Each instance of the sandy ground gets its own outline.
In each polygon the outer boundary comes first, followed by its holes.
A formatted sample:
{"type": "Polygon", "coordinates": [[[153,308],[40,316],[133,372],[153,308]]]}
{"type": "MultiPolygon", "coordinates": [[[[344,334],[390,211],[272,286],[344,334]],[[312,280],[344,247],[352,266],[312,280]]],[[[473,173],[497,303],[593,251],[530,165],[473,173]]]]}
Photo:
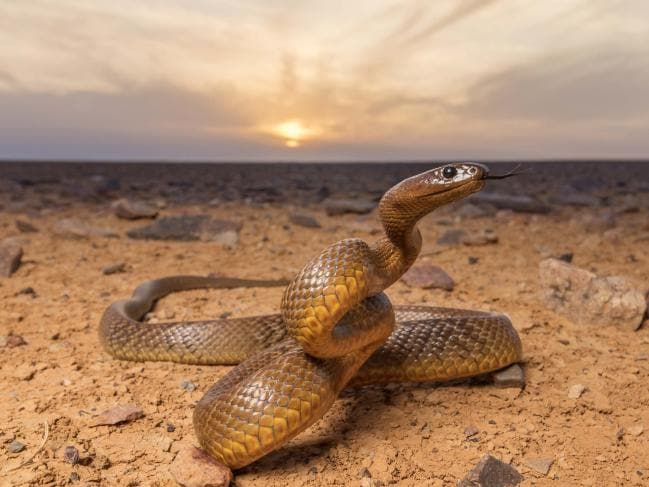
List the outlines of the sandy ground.
{"type": "MultiPolygon", "coordinates": [[[[371,387],[345,392],[325,418],[284,448],[236,474],[236,486],[360,485],[363,469],[386,485],[455,485],[486,452],[514,465],[525,478],[523,485],[649,485],[649,325],[633,332],[616,328],[577,325],[546,309],[539,296],[538,263],[542,258],[573,252],[575,265],[603,274],[625,275],[645,291],[649,286],[649,192],[636,177],[625,184],[593,185],[591,192],[603,196],[606,208],[557,206],[546,215],[503,212],[481,218],[459,218],[450,208],[426,217],[420,225],[425,243],[419,262],[436,263],[458,282],[454,291],[410,289],[400,281],[387,291],[394,303],[422,303],[500,311],[510,315],[523,340],[527,386],[522,391],[469,382],[441,386],[433,384],[371,387]],[[436,238],[451,227],[474,232],[492,228],[500,239],[496,245],[439,247],[436,238]],[[586,223],[604,210],[613,212],[616,225],[606,230],[586,223]],[[529,458],[554,459],[546,476],[526,466],[529,458]],[[569,399],[568,388],[579,383],[588,388],[579,399],[569,399]],[[466,437],[468,427],[477,427],[478,434],[466,437]]],[[[170,201],[162,215],[203,213],[243,223],[239,245],[229,250],[213,243],[135,241],[124,236],[126,231],[143,223],[117,219],[108,208],[116,193],[91,199],[57,189],[62,183],[58,179],[43,185],[14,181],[19,167],[5,172],[0,231],[2,237],[17,236],[24,248],[23,264],[12,277],[0,280],[0,335],[21,334],[27,345],[0,349],[0,485],[40,485],[175,486],[168,467],[181,446],[195,443],[191,419],[193,405],[228,368],[116,361],[101,350],[96,327],[104,308],[114,300],[127,297],[139,282],[168,274],[221,272],[232,276],[258,278],[291,277],[307,259],[335,240],[355,236],[373,241],[380,227],[375,214],[328,217],[315,201],[297,205],[285,201],[257,202],[253,199],[212,202],[170,201]],[[53,235],[52,226],[66,216],[113,228],[121,237],[72,240],[53,235]],[[142,407],[146,416],[126,425],[90,427],[92,416],[114,405],[132,403],[142,407]],[[319,219],[322,229],[301,228],[289,223],[288,215],[298,207],[319,219]],[[73,466],[63,460],[63,448],[76,445],[82,462],[73,466]],[[30,464],[11,470],[38,450],[46,422],[49,426],[49,438],[30,464]],[[127,263],[127,272],[103,276],[102,268],[120,262],[127,263]],[[17,218],[37,226],[38,233],[20,233],[14,224],[17,218]],[[7,449],[14,439],[27,445],[24,451],[13,454],[7,449]],[[192,393],[180,387],[185,379],[197,386],[192,393]]],[[[156,306],[156,317],[179,320],[276,312],[282,288],[187,292],[167,297],[156,306]]],[[[122,184],[119,194],[139,191],[139,187],[122,184]]],[[[149,199],[157,195],[157,188],[146,188],[149,199]]],[[[507,192],[508,185],[502,181],[497,189],[507,192]]]]}

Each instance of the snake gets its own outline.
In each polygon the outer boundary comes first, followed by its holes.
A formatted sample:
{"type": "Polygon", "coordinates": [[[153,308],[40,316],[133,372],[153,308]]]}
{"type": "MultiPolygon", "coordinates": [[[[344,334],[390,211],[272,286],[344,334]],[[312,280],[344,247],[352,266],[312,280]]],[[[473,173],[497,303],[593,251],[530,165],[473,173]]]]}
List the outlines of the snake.
{"type": "Polygon", "coordinates": [[[401,382],[440,381],[470,377],[496,371],[522,360],[522,343],[507,314],[432,306],[392,305],[385,291],[413,265],[422,247],[422,237],[416,223],[437,208],[459,200],[483,188],[487,179],[498,179],[505,176],[490,176],[487,166],[475,163],[451,163],[417,174],[393,186],[381,198],[377,209],[385,233],[370,245],[360,238],[349,238],[334,243],[312,258],[289,283],[270,280],[251,280],[214,276],[171,276],[145,282],[136,288],[131,298],[109,304],[100,321],[99,336],[104,349],[116,359],[139,361],[170,361],[191,364],[237,365],[216,382],[196,404],[193,414],[194,430],[201,448],[222,465],[237,470],[278,449],[324,416],[344,388],[401,382]],[[251,286],[273,286],[286,283],[278,314],[185,322],[148,323],[142,319],[158,300],[169,293],[191,289],[251,286]]]}

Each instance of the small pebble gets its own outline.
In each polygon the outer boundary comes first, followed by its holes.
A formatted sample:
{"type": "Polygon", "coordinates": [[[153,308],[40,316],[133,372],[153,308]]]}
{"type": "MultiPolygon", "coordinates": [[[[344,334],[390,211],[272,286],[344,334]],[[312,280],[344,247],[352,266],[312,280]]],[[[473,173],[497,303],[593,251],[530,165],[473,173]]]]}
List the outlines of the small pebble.
{"type": "Polygon", "coordinates": [[[27,221],[18,219],[15,222],[16,228],[22,233],[34,233],[38,232],[38,229],[33,225],[27,221]]]}
{"type": "Polygon", "coordinates": [[[630,427],[626,430],[632,435],[635,436],[639,436],[642,434],[644,430],[643,425],[635,425],[630,427]]]}
{"type": "Polygon", "coordinates": [[[64,454],[63,455],[66,462],[71,464],[74,465],[78,463],[79,461],[79,452],[77,448],[73,446],[66,446],[64,450],[64,454]]]}
{"type": "Polygon", "coordinates": [[[171,423],[167,423],[166,428],[167,432],[174,432],[176,428],[175,429],[175,425],[171,423]]]}
{"type": "Polygon", "coordinates": [[[568,393],[568,397],[571,399],[576,399],[580,398],[583,393],[587,390],[587,387],[582,384],[575,384],[570,387],[568,393]]]}
{"type": "Polygon", "coordinates": [[[11,453],[19,453],[23,451],[26,447],[27,446],[17,440],[13,440],[7,447],[8,451],[11,453]]]}
{"type": "Polygon", "coordinates": [[[470,256],[468,258],[468,263],[469,265],[473,265],[478,263],[479,259],[478,257],[470,256]]]}
{"type": "Polygon", "coordinates": [[[29,295],[35,298],[36,296],[37,298],[37,294],[34,289],[35,288],[30,287],[26,287],[21,289],[15,294],[18,295],[29,295]]]}
{"type": "Polygon", "coordinates": [[[181,381],[180,386],[182,389],[188,392],[193,392],[196,388],[195,384],[189,380],[185,380],[187,379],[181,381]]]}
{"type": "Polygon", "coordinates": [[[504,388],[525,388],[525,374],[523,369],[519,364],[514,364],[493,374],[492,377],[493,384],[497,387],[504,388]]]}
{"type": "Polygon", "coordinates": [[[471,425],[466,428],[465,427],[464,434],[467,439],[476,435],[480,432],[478,428],[473,425],[471,425]]]}
{"type": "Polygon", "coordinates": [[[20,346],[26,345],[27,343],[22,336],[18,335],[8,335],[4,340],[4,345],[9,348],[14,348],[20,346]]]}
{"type": "Polygon", "coordinates": [[[80,480],[80,477],[78,473],[76,472],[71,472],[69,478],[70,481],[72,482],[76,482],[80,480]]]}
{"type": "Polygon", "coordinates": [[[547,475],[551,467],[554,462],[554,458],[530,458],[525,460],[525,464],[530,468],[544,475],[547,475]]]}
{"type": "Polygon", "coordinates": [[[126,263],[122,262],[121,263],[117,263],[103,268],[101,272],[105,275],[109,275],[118,273],[122,273],[126,272],[126,263]]]}

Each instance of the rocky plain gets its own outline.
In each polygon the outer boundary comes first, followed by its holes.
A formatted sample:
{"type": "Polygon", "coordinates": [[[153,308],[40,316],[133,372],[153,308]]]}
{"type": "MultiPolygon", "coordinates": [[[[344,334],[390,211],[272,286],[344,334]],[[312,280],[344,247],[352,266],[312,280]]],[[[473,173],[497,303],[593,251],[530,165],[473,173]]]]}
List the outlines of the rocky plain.
{"type": "MultiPolygon", "coordinates": [[[[517,178],[489,182],[484,191],[422,219],[423,250],[414,267],[386,292],[394,304],[425,304],[497,311],[509,315],[523,342],[524,362],[504,375],[443,384],[397,384],[346,390],[323,419],[278,451],[235,473],[232,486],[444,486],[649,485],[649,320],[649,163],[612,162],[531,162],[517,178]]],[[[202,395],[229,367],[116,361],[102,350],[97,334],[99,318],[110,302],[128,297],[141,281],[173,274],[210,274],[259,279],[290,279],[308,259],[336,240],[356,236],[371,242],[382,234],[375,206],[385,190],[402,179],[430,168],[435,164],[258,164],[54,163],[0,162],[0,486],[34,485],[131,486],[218,485],[207,461],[196,454],[191,410],[202,395]]],[[[163,298],[143,320],[149,323],[272,313],[278,310],[283,287],[187,291],[163,298]]],[[[493,173],[506,173],[514,164],[489,164],[493,173]]]]}

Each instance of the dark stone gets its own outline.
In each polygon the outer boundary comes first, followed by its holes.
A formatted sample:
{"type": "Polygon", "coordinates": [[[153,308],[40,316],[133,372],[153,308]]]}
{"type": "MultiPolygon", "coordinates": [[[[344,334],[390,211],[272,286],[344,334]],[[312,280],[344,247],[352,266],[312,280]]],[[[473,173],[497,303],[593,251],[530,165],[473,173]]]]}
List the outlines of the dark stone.
{"type": "Polygon", "coordinates": [[[241,228],[241,224],[229,221],[213,219],[209,215],[200,214],[185,216],[173,216],[161,218],[154,223],[146,226],[133,229],[126,233],[129,238],[137,239],[192,241],[202,240],[207,241],[216,241],[229,244],[238,238],[238,233],[241,228]]]}
{"type": "Polygon", "coordinates": [[[332,216],[348,213],[361,214],[365,214],[370,212],[376,208],[376,202],[370,200],[358,199],[345,199],[331,198],[323,202],[327,215],[332,216]]]}
{"type": "Polygon", "coordinates": [[[567,252],[569,253],[565,253],[559,256],[558,259],[565,262],[570,263],[572,262],[574,254],[571,252],[567,252]]]}
{"type": "Polygon", "coordinates": [[[401,278],[409,287],[416,287],[424,289],[439,288],[449,291],[453,290],[455,283],[454,281],[444,270],[437,266],[425,264],[413,266],[401,278]]]}
{"type": "Polygon", "coordinates": [[[458,483],[458,487],[513,487],[519,484],[523,479],[522,475],[514,468],[510,465],[504,463],[490,455],[485,455],[475,467],[458,483]]]}
{"type": "Polygon", "coordinates": [[[22,247],[13,239],[6,239],[0,242],[0,277],[9,277],[19,268],[23,253],[22,247]]]}
{"type": "Polygon", "coordinates": [[[126,264],[122,262],[105,267],[101,270],[104,275],[109,275],[117,273],[122,273],[126,271],[126,264]]]}
{"type": "Polygon", "coordinates": [[[11,453],[19,453],[23,451],[26,447],[26,445],[25,445],[19,441],[15,440],[14,440],[7,446],[7,450],[11,453]]]}
{"type": "Polygon", "coordinates": [[[525,376],[524,371],[521,366],[517,364],[514,364],[506,368],[496,372],[492,375],[492,379],[495,386],[502,388],[525,388],[525,376]]]}
{"type": "Polygon", "coordinates": [[[307,215],[299,213],[292,213],[289,218],[291,223],[300,226],[310,228],[321,228],[320,224],[314,217],[307,215]]]}
{"type": "Polygon", "coordinates": [[[144,201],[134,200],[123,198],[116,201],[111,205],[115,215],[121,218],[130,220],[144,218],[155,218],[158,213],[158,208],[144,201]]]}
{"type": "Polygon", "coordinates": [[[74,465],[78,463],[79,463],[79,452],[77,448],[73,446],[66,446],[63,453],[64,460],[68,463],[74,465]]]}
{"type": "Polygon", "coordinates": [[[458,245],[466,235],[466,231],[459,229],[449,229],[437,239],[437,245],[447,245],[451,246],[454,245],[458,245]]]}
{"type": "Polygon", "coordinates": [[[509,209],[516,212],[537,213],[544,214],[550,212],[551,208],[543,202],[529,196],[520,196],[496,193],[478,193],[470,197],[470,202],[477,205],[487,204],[499,209],[509,209]]]}
{"type": "Polygon", "coordinates": [[[38,232],[38,229],[30,223],[24,220],[17,219],[15,222],[16,228],[22,233],[34,233],[38,232]]]}

